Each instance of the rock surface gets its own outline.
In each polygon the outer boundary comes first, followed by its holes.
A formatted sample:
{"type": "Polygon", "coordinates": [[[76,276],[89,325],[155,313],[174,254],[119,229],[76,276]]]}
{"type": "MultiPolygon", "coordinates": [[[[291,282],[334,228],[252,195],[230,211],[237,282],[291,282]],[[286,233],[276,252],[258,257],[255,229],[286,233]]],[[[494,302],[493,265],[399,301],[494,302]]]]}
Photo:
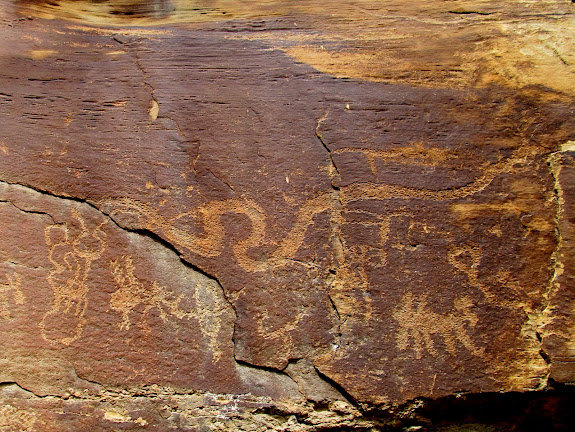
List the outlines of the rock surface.
{"type": "Polygon", "coordinates": [[[426,427],[425,406],[465,393],[534,392],[532,397],[549,404],[546,388],[575,382],[575,276],[573,268],[575,197],[575,5],[568,1],[351,1],[33,0],[0,0],[0,347],[0,430],[333,430],[426,427]]]}

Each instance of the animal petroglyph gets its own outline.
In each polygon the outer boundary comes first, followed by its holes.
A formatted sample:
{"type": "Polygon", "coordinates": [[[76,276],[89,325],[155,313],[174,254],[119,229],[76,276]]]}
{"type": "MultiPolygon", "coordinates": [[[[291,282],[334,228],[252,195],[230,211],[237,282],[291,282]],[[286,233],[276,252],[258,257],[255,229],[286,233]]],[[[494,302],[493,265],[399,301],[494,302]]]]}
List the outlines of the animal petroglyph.
{"type": "Polygon", "coordinates": [[[313,223],[313,217],[325,211],[332,211],[336,197],[331,193],[325,193],[309,200],[302,206],[297,215],[295,224],[283,239],[273,253],[265,260],[257,260],[249,256],[248,250],[259,246],[265,242],[266,232],[265,215],[261,207],[251,200],[241,199],[233,199],[222,201],[213,201],[192,211],[183,213],[170,220],[166,219],[150,206],[128,198],[124,198],[107,201],[101,204],[112,206],[111,216],[124,215],[136,217],[140,224],[146,229],[154,231],[159,229],[170,242],[205,257],[216,257],[223,253],[225,232],[221,219],[224,214],[228,213],[245,215],[251,221],[251,228],[247,238],[237,241],[231,246],[238,263],[244,269],[251,272],[266,271],[273,267],[283,267],[293,258],[303,243],[306,232],[313,223]],[[175,227],[174,223],[185,217],[190,217],[200,221],[203,229],[203,235],[193,234],[175,227]]]}
{"type": "Polygon", "coordinates": [[[111,271],[118,288],[111,296],[110,305],[112,309],[122,314],[122,320],[119,325],[120,329],[127,330],[131,327],[131,313],[139,306],[143,306],[142,317],[149,313],[152,309],[156,310],[159,317],[165,324],[172,315],[180,320],[185,319],[196,319],[203,337],[207,338],[209,347],[215,361],[219,360],[222,353],[218,343],[222,316],[226,311],[221,299],[216,291],[216,287],[196,285],[193,296],[196,305],[192,310],[186,311],[181,305],[184,295],[176,296],[156,281],[146,285],[136,277],[134,264],[132,256],[124,256],[110,262],[111,271]]]}
{"type": "Polygon", "coordinates": [[[487,301],[492,302],[496,301],[495,297],[484,284],[479,281],[479,267],[481,260],[481,256],[482,252],[480,246],[466,245],[460,245],[458,246],[452,246],[447,256],[450,264],[458,270],[464,273],[467,277],[470,285],[482,291],[487,301]]]}
{"type": "Polygon", "coordinates": [[[21,305],[24,303],[25,299],[24,295],[21,289],[21,280],[18,274],[15,273],[6,275],[8,284],[2,283],[0,285],[0,318],[7,319],[11,319],[12,317],[10,313],[10,299],[12,299],[13,303],[17,305],[21,305]]]}
{"type": "Polygon", "coordinates": [[[153,231],[160,230],[169,241],[204,257],[215,257],[220,255],[224,248],[225,231],[220,218],[227,213],[233,213],[246,215],[252,223],[251,232],[249,236],[233,245],[234,249],[239,254],[249,248],[260,245],[263,239],[265,229],[264,214],[260,207],[250,200],[233,199],[221,201],[213,201],[192,211],[183,213],[170,220],[162,216],[150,205],[127,198],[122,198],[103,202],[104,205],[109,205],[114,209],[109,213],[113,217],[119,215],[128,215],[136,218],[143,228],[153,231]],[[203,235],[193,234],[175,227],[174,223],[185,216],[200,220],[204,231],[203,235]]]}
{"type": "Polygon", "coordinates": [[[393,317],[398,323],[398,332],[396,336],[397,347],[402,350],[406,350],[411,346],[419,360],[425,351],[434,356],[439,355],[436,347],[437,337],[434,341],[433,336],[437,335],[442,338],[446,349],[452,355],[457,355],[457,342],[474,355],[481,355],[483,350],[476,347],[469,335],[467,328],[473,328],[478,322],[477,316],[470,310],[473,304],[469,298],[465,297],[455,300],[455,310],[448,314],[439,314],[430,309],[425,295],[418,298],[413,293],[408,293],[403,296],[401,303],[393,312],[393,317]]]}
{"type": "Polygon", "coordinates": [[[51,309],[45,314],[40,324],[42,335],[46,341],[68,345],[80,337],[85,323],[85,316],[88,290],[87,281],[93,262],[101,256],[106,247],[106,233],[101,229],[105,222],[101,223],[91,230],[87,226],[85,220],[78,210],[71,210],[72,219],[76,222],[48,226],[45,230],[45,241],[49,248],[48,257],[53,267],[48,276],[48,282],[54,296],[51,309]]]}
{"type": "Polygon", "coordinates": [[[458,158],[457,154],[448,150],[436,147],[426,147],[422,142],[417,142],[408,146],[395,148],[384,150],[364,148],[343,147],[333,151],[334,155],[346,153],[358,153],[362,154],[366,157],[372,173],[377,178],[378,172],[376,165],[377,160],[391,161],[395,163],[428,166],[435,166],[442,162],[458,158]]]}
{"type": "Polygon", "coordinates": [[[110,303],[111,308],[116,311],[121,312],[123,320],[119,325],[120,329],[124,329],[128,330],[131,326],[130,314],[140,304],[144,305],[143,315],[145,315],[152,309],[156,309],[161,319],[166,322],[170,313],[180,319],[185,317],[186,313],[179,308],[179,304],[181,300],[181,296],[176,298],[163,287],[155,281],[147,287],[136,278],[134,271],[133,259],[129,256],[124,256],[119,259],[112,260],[110,264],[112,272],[118,288],[111,296],[110,303]]]}
{"type": "Polygon", "coordinates": [[[522,169],[526,162],[537,153],[537,148],[526,146],[520,148],[513,153],[511,157],[503,159],[484,168],[482,174],[473,181],[461,187],[441,190],[435,190],[424,188],[417,188],[398,185],[383,184],[367,182],[355,183],[341,188],[341,203],[346,204],[351,202],[371,199],[376,200],[399,199],[409,199],[413,198],[420,199],[438,200],[441,201],[467,197],[480,192],[490,185],[495,178],[503,173],[514,173],[522,169]]]}

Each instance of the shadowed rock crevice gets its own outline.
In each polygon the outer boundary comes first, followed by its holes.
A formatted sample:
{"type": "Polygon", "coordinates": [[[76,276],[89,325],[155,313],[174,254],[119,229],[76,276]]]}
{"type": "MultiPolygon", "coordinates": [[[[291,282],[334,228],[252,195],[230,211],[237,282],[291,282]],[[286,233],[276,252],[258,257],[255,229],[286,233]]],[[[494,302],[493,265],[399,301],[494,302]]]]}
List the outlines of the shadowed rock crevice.
{"type": "MultiPolygon", "coordinates": [[[[575,426],[575,416],[571,409],[575,396],[572,389],[554,384],[554,389],[539,392],[509,393],[460,394],[436,399],[418,399],[394,406],[371,406],[365,403],[356,408],[342,401],[274,403],[266,399],[247,395],[231,395],[194,392],[184,392],[157,386],[121,389],[104,389],[96,393],[84,392],[55,396],[38,397],[15,383],[0,383],[0,399],[6,403],[0,411],[0,424],[16,424],[16,416],[11,418],[12,423],[7,423],[7,406],[16,407],[15,413],[27,413],[41,422],[33,413],[43,407],[55,409],[70,409],[74,406],[82,408],[84,413],[90,413],[92,427],[99,428],[109,423],[115,412],[124,430],[139,430],[143,425],[153,428],[179,427],[185,430],[208,426],[226,430],[288,431],[297,432],[342,431],[356,430],[374,432],[416,431],[427,432],[480,431],[494,432],[499,431],[522,432],[541,430],[568,432],[575,426]],[[134,403],[145,406],[145,410],[131,408],[134,403]],[[160,412],[160,416],[154,415],[154,411],[160,412]]],[[[79,420],[72,411],[67,418],[74,425],[79,420]]]]}

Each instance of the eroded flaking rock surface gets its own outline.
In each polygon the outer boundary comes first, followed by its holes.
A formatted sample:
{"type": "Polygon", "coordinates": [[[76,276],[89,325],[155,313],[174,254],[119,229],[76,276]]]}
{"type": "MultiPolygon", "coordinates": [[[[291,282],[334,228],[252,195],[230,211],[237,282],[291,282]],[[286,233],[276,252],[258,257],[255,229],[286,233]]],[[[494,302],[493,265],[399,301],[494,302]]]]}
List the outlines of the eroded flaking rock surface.
{"type": "Polygon", "coordinates": [[[574,349],[575,295],[572,265],[575,169],[574,5],[569,1],[320,1],[62,0],[0,0],[0,370],[0,430],[266,430],[299,431],[431,427],[421,410],[432,400],[450,400],[451,395],[531,392],[550,406],[546,388],[575,382],[574,349]]]}

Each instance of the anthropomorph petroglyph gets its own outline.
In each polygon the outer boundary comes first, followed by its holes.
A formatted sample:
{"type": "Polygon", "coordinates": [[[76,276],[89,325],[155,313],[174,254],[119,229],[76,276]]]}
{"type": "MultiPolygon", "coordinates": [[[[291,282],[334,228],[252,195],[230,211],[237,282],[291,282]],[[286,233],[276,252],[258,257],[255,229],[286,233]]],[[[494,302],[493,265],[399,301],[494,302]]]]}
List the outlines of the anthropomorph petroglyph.
{"type": "Polygon", "coordinates": [[[372,300],[368,295],[369,280],[364,261],[368,251],[368,247],[355,246],[349,250],[343,257],[333,278],[330,282],[330,295],[337,308],[341,321],[345,322],[349,316],[356,316],[363,315],[365,320],[369,320],[373,312],[372,300]]]}
{"type": "Polygon", "coordinates": [[[42,335],[46,341],[68,345],[80,337],[85,323],[85,317],[88,289],[87,281],[93,262],[101,256],[106,246],[106,234],[102,228],[105,222],[100,223],[91,229],[77,209],[72,209],[71,214],[73,222],[48,226],[45,230],[45,241],[49,248],[48,257],[53,267],[48,276],[48,282],[54,296],[51,308],[44,316],[40,324],[42,335]]]}
{"type": "Polygon", "coordinates": [[[185,310],[182,304],[184,295],[176,295],[156,281],[145,283],[140,279],[136,277],[134,262],[131,256],[126,255],[110,262],[111,271],[118,289],[111,295],[110,305],[113,310],[122,313],[122,320],[119,324],[120,329],[129,330],[132,324],[131,315],[138,307],[142,307],[141,317],[146,316],[150,311],[155,310],[161,320],[165,323],[169,321],[170,315],[180,320],[185,319],[193,319],[198,322],[202,336],[206,338],[215,362],[221,357],[221,350],[218,345],[218,337],[220,332],[222,316],[226,311],[222,300],[216,291],[218,288],[211,282],[204,285],[195,284],[193,295],[195,306],[192,310],[185,310]]]}
{"type": "Polygon", "coordinates": [[[21,305],[24,303],[25,299],[24,295],[21,289],[21,280],[19,275],[15,273],[6,275],[7,283],[0,283],[0,318],[7,319],[13,318],[10,312],[11,307],[10,306],[12,302],[17,305],[21,305]]]}
{"type": "Polygon", "coordinates": [[[458,345],[475,355],[481,355],[483,350],[476,347],[467,332],[477,324],[478,318],[471,310],[473,303],[469,298],[463,297],[455,300],[454,310],[448,314],[439,314],[431,309],[428,304],[426,295],[418,297],[411,293],[407,293],[403,297],[401,302],[393,312],[393,317],[398,323],[398,331],[396,337],[397,347],[402,350],[412,349],[415,353],[417,358],[421,358],[424,351],[434,356],[439,355],[435,345],[442,339],[446,349],[451,355],[456,355],[458,345]]]}

